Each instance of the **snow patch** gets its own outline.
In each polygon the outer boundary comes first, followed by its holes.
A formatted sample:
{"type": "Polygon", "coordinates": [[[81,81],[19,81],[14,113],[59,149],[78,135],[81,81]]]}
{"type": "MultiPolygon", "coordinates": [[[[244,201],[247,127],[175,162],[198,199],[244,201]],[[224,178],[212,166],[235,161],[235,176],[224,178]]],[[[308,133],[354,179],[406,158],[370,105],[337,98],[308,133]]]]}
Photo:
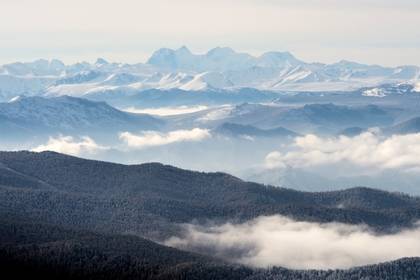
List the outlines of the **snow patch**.
{"type": "Polygon", "coordinates": [[[12,98],[8,101],[8,103],[12,103],[17,102],[21,99],[21,96],[16,96],[12,98]]]}
{"type": "Polygon", "coordinates": [[[386,96],[386,95],[383,90],[384,89],[376,88],[372,88],[374,89],[370,89],[363,91],[362,95],[364,96],[371,97],[379,97],[381,98],[386,96]]]}
{"type": "Polygon", "coordinates": [[[141,114],[147,114],[159,116],[171,116],[184,114],[193,113],[204,110],[208,109],[208,107],[207,106],[203,106],[197,105],[199,106],[186,106],[170,107],[150,108],[142,109],[138,109],[134,107],[131,107],[123,109],[122,110],[127,112],[141,114]]]}

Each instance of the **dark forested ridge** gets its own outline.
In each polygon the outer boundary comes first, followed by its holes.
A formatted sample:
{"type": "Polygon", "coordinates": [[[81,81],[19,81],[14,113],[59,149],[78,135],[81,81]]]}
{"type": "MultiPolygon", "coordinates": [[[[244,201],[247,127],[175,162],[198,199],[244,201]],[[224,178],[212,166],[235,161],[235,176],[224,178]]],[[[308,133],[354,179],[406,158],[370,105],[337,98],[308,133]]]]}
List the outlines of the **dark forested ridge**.
{"type": "Polygon", "coordinates": [[[8,269],[67,279],[83,278],[92,279],[112,278],[128,279],[247,279],[357,279],[355,275],[362,275],[367,279],[420,279],[410,277],[419,274],[419,259],[407,259],[381,265],[345,271],[295,271],[276,268],[269,270],[256,270],[224,263],[214,259],[165,247],[140,237],[157,240],[171,236],[179,230],[178,223],[199,222],[209,219],[222,222],[231,221],[244,221],[263,215],[279,214],[301,220],[323,222],[334,221],[355,224],[366,224],[378,231],[389,231],[411,226],[420,218],[420,198],[365,188],[356,188],[340,191],[317,193],[309,193],[245,182],[228,174],[195,172],[155,163],[130,166],[82,159],[51,152],[36,153],[28,152],[0,152],[0,229],[1,261],[8,269]],[[405,276],[401,278],[388,278],[383,275],[397,275],[405,276]]]}
{"type": "Polygon", "coordinates": [[[319,280],[354,280],[359,280],[363,279],[374,280],[415,280],[420,278],[420,258],[405,258],[396,261],[361,267],[358,267],[346,270],[329,270],[327,271],[311,270],[302,271],[290,270],[282,268],[273,268],[260,273],[254,274],[247,278],[247,280],[319,280]]]}
{"type": "Polygon", "coordinates": [[[264,279],[274,279],[285,280],[306,279],[310,280],[327,279],[335,280],[346,279],[419,279],[420,273],[420,258],[408,258],[376,265],[354,268],[347,270],[330,270],[326,271],[308,270],[291,270],[277,267],[269,269],[254,269],[243,266],[226,263],[207,257],[163,246],[136,236],[124,235],[113,235],[71,230],[49,225],[11,222],[6,220],[0,220],[0,275],[2,279],[38,278],[43,279],[192,279],[206,280],[231,279],[259,280],[264,279]]]}
{"type": "Polygon", "coordinates": [[[40,279],[244,279],[253,273],[252,269],[241,266],[229,264],[207,257],[163,246],[137,236],[123,235],[110,235],[70,230],[48,225],[10,222],[2,220],[0,224],[0,276],[3,280],[5,275],[13,275],[13,279],[40,277],[40,279]]]}
{"type": "Polygon", "coordinates": [[[297,219],[322,222],[334,221],[355,224],[365,223],[378,230],[385,230],[411,225],[420,218],[420,199],[399,194],[364,188],[358,188],[342,191],[319,193],[309,193],[245,182],[235,177],[222,173],[206,173],[189,171],[154,163],[130,166],[82,159],[51,152],[38,153],[26,152],[1,152],[0,157],[0,213],[10,215],[19,220],[29,219],[68,227],[113,233],[133,232],[148,236],[158,233],[163,234],[171,234],[171,225],[205,219],[224,220],[247,220],[262,215],[282,214],[297,219]]]}

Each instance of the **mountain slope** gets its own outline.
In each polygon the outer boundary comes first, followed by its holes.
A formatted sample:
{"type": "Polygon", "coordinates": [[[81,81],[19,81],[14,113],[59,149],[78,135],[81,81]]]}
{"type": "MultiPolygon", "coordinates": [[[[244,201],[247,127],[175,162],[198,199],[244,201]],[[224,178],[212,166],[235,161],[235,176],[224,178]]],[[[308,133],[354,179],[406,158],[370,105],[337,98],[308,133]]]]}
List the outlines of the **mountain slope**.
{"type": "Polygon", "coordinates": [[[417,279],[420,275],[420,260],[416,258],[408,258],[390,262],[344,270],[292,270],[279,267],[275,267],[268,269],[255,269],[227,263],[207,257],[163,246],[135,236],[125,235],[107,235],[91,232],[71,230],[49,225],[11,222],[6,220],[1,220],[0,227],[0,267],[2,276],[12,275],[16,278],[69,279],[198,279],[204,280],[231,279],[257,280],[262,279],[311,279],[315,280],[328,279],[359,279],[363,277],[367,279],[389,280],[394,279],[417,279]]]}
{"type": "Polygon", "coordinates": [[[279,214],[302,220],[325,222],[364,223],[378,230],[386,230],[395,227],[411,226],[420,216],[420,202],[417,198],[366,189],[357,189],[353,191],[322,193],[308,193],[244,182],[227,174],[192,172],[158,164],[148,164],[128,166],[80,159],[55,153],[3,152],[0,156],[0,164],[17,174],[22,174],[22,180],[11,180],[7,177],[0,177],[0,209],[18,220],[34,219],[43,222],[68,227],[115,233],[135,232],[148,236],[168,236],[177,231],[177,223],[187,223],[193,220],[214,219],[223,221],[232,220],[248,220],[261,215],[279,214]],[[39,184],[25,183],[25,180],[41,182],[39,184]],[[368,194],[370,201],[364,199],[368,194]],[[51,212],[51,207],[58,210],[51,212]]]}
{"type": "Polygon", "coordinates": [[[130,166],[82,159],[50,152],[37,153],[27,152],[0,152],[0,263],[1,273],[12,273],[23,277],[38,276],[47,279],[248,279],[346,279],[362,276],[371,279],[394,279],[398,277],[415,280],[420,274],[420,261],[415,257],[381,264],[342,270],[293,270],[276,267],[269,269],[252,269],[196,254],[182,251],[157,244],[140,236],[161,240],[180,232],[179,223],[199,222],[211,220],[215,222],[244,221],[263,215],[281,214],[299,220],[318,222],[339,222],[370,225],[373,231],[388,232],[415,225],[420,217],[420,199],[401,194],[363,188],[356,188],[340,191],[317,193],[302,192],[245,182],[224,173],[206,173],[189,171],[154,163],[130,166]]]}
{"type": "Polygon", "coordinates": [[[214,259],[163,246],[136,236],[124,235],[107,235],[83,231],[75,231],[49,225],[26,223],[19,223],[2,220],[0,227],[0,261],[1,275],[11,275],[15,277],[51,279],[185,279],[224,279],[224,275],[229,275],[229,279],[242,279],[252,274],[252,269],[233,265],[228,265],[214,259]]]}
{"type": "Polygon", "coordinates": [[[263,129],[274,129],[281,127],[301,134],[310,133],[330,133],[335,134],[347,128],[356,126],[366,129],[370,127],[382,127],[392,125],[395,118],[399,113],[398,109],[391,107],[379,105],[339,105],[331,103],[316,103],[296,106],[296,105],[259,104],[248,103],[244,103],[234,106],[222,106],[200,111],[195,113],[166,118],[169,122],[179,126],[186,126],[198,123],[206,127],[216,128],[226,123],[232,123],[245,126],[249,125],[263,129]]]}
{"type": "Polygon", "coordinates": [[[384,132],[390,134],[404,134],[419,133],[420,131],[420,117],[416,117],[395,125],[391,127],[384,129],[384,132]]]}
{"type": "Polygon", "coordinates": [[[249,125],[243,125],[231,123],[224,123],[214,130],[218,133],[230,136],[234,136],[238,137],[242,136],[271,137],[293,137],[298,136],[298,134],[282,127],[279,127],[271,129],[262,129],[249,125]]]}
{"type": "Polygon", "coordinates": [[[384,280],[385,279],[418,279],[420,275],[419,258],[407,258],[396,261],[361,267],[352,268],[347,270],[340,270],[318,271],[314,270],[300,271],[293,271],[282,268],[274,268],[256,275],[249,276],[248,280],[284,280],[307,279],[320,279],[336,280],[359,279],[384,280]]]}
{"type": "Polygon", "coordinates": [[[106,131],[110,132],[114,131],[130,129],[151,129],[156,128],[163,123],[162,121],[147,115],[132,114],[120,111],[102,102],[95,102],[66,96],[55,98],[31,97],[21,97],[6,103],[0,103],[0,131],[12,133],[25,131],[29,135],[37,135],[45,133],[70,133],[75,132],[80,133],[106,131]],[[10,130],[11,125],[17,128],[13,130],[10,130]]]}

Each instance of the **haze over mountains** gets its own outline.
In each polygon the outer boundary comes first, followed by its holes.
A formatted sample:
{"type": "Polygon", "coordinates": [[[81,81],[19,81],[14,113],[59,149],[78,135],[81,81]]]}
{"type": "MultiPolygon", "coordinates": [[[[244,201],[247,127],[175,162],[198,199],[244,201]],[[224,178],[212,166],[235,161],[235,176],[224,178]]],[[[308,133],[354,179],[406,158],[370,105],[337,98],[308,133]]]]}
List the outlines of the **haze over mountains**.
{"type": "Polygon", "coordinates": [[[93,64],[84,62],[68,66],[58,60],[8,64],[0,68],[0,145],[2,150],[12,150],[17,152],[0,152],[0,259],[5,271],[27,273],[53,279],[57,277],[103,279],[116,277],[154,279],[343,279],[362,277],[370,279],[416,279],[420,275],[419,202],[420,184],[419,68],[413,65],[390,68],[343,61],[329,65],[303,62],[289,53],[271,52],[257,57],[224,48],[216,48],[198,56],[184,47],[177,50],[160,49],[144,64],[121,64],[99,59],[93,64]]]}
{"type": "Polygon", "coordinates": [[[11,139],[15,136],[28,137],[32,135],[46,135],[59,133],[70,134],[75,133],[80,134],[84,134],[88,133],[92,135],[116,133],[122,130],[145,129],[156,129],[163,124],[163,122],[148,115],[134,114],[120,111],[102,102],[95,102],[83,99],[66,96],[54,98],[35,97],[19,97],[9,102],[4,103],[0,103],[0,131],[7,137],[11,139]]]}
{"type": "Polygon", "coordinates": [[[196,170],[229,172],[248,180],[304,190],[334,190],[344,187],[365,186],[414,194],[420,193],[418,186],[420,178],[414,170],[420,166],[417,156],[417,135],[420,131],[417,123],[420,95],[407,91],[407,87],[386,86],[380,87],[388,92],[384,97],[366,96],[363,89],[349,92],[331,93],[304,92],[286,93],[243,89],[236,91],[211,91],[199,92],[150,90],[127,96],[125,91],[109,93],[99,98],[92,96],[75,97],[19,96],[7,102],[0,103],[0,143],[4,149],[43,151],[49,150],[92,158],[127,163],[163,162],[177,166],[196,170]],[[368,160],[355,160],[349,147],[362,147],[366,150],[360,154],[376,153],[368,160]],[[296,159],[300,157],[309,157],[306,165],[296,159]],[[109,104],[125,104],[118,109],[109,104]],[[408,144],[402,147],[398,141],[403,141],[408,144]],[[94,99],[107,99],[106,103],[94,99]],[[347,154],[340,153],[340,149],[346,150],[347,154]],[[333,165],[335,172],[330,172],[333,165]]]}
{"type": "Polygon", "coordinates": [[[353,1],[313,0],[226,1],[220,0],[140,0],[102,1],[11,0],[2,2],[0,27],[0,279],[95,280],[420,280],[420,47],[420,0],[357,0],[353,1]]]}

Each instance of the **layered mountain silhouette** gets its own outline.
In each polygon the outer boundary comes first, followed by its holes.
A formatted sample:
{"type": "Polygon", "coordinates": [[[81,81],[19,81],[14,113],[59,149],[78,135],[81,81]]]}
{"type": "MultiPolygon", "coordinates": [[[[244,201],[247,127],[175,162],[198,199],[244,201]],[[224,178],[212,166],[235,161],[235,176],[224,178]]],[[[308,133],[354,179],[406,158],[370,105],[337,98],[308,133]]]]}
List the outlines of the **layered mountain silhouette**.
{"type": "Polygon", "coordinates": [[[360,276],[375,279],[394,279],[395,275],[413,280],[420,275],[419,260],[413,257],[383,264],[343,270],[317,271],[313,270],[301,271],[278,268],[268,270],[251,268],[233,264],[207,256],[186,252],[160,245],[143,237],[151,238],[155,241],[178,232],[177,223],[214,219],[221,221],[248,220],[261,215],[280,214],[300,220],[327,222],[335,221],[352,224],[365,223],[380,233],[414,225],[420,214],[420,200],[409,196],[364,188],[355,188],[347,190],[322,193],[308,193],[250,183],[224,173],[209,173],[195,172],[155,163],[130,166],[82,159],[50,152],[37,153],[27,152],[0,152],[0,256],[2,273],[13,273],[17,276],[74,279],[111,279],[116,277],[126,279],[140,278],[146,279],[324,279],[331,277],[338,279],[360,276]]]}

